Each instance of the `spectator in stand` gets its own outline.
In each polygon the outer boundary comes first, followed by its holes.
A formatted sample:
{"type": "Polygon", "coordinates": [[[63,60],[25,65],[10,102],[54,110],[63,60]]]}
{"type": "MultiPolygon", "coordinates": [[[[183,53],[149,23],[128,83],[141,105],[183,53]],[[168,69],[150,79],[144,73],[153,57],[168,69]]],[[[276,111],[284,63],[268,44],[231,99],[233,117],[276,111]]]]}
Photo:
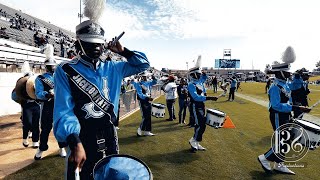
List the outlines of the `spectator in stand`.
{"type": "Polygon", "coordinates": [[[36,32],[33,36],[34,42],[36,47],[39,47],[40,46],[39,42],[40,44],[40,40],[38,31],[36,31],[36,32]]]}
{"type": "Polygon", "coordinates": [[[72,58],[76,56],[75,52],[71,49],[71,51],[70,49],[67,53],[67,58],[72,59],[74,59],[72,58]]]}
{"type": "Polygon", "coordinates": [[[10,39],[8,38],[10,38],[8,34],[7,34],[5,30],[7,29],[2,27],[1,26],[0,34],[0,38],[10,39]]]}
{"type": "Polygon", "coordinates": [[[61,52],[60,56],[63,57],[64,57],[64,45],[65,43],[64,38],[61,38],[60,43],[60,52],[61,52]]]}

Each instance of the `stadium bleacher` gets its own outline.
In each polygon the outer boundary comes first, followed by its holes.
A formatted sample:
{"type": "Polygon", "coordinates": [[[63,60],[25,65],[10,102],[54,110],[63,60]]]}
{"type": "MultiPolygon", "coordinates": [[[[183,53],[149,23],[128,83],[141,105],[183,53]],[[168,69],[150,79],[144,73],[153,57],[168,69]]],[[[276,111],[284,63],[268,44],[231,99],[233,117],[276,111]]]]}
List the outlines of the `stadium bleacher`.
{"type": "Polygon", "coordinates": [[[65,49],[69,48],[73,43],[75,39],[75,33],[71,32],[47,22],[33,16],[14,9],[0,3],[0,25],[9,36],[9,40],[29,45],[30,46],[36,46],[35,42],[33,37],[36,31],[38,31],[40,35],[47,36],[48,38],[48,43],[52,44],[55,48],[55,55],[60,55],[60,48],[61,50],[60,40],[63,38],[65,42],[65,49]],[[14,21],[21,21],[25,23],[20,25],[22,28],[18,27],[14,21]]]}

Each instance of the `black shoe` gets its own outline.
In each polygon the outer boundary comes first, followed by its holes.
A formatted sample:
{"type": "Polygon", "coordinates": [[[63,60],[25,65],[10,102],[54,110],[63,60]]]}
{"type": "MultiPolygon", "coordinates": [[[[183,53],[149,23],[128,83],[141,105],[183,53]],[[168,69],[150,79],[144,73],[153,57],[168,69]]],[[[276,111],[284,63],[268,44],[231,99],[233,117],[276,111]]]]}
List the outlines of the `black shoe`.
{"type": "Polygon", "coordinates": [[[166,119],[166,121],[173,121],[173,119],[166,119]]]}

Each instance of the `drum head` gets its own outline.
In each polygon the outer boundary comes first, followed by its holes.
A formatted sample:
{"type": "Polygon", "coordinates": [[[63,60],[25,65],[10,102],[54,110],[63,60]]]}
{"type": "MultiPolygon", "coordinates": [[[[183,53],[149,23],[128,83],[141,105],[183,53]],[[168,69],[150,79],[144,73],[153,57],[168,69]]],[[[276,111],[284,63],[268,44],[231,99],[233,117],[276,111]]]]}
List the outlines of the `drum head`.
{"type": "Polygon", "coordinates": [[[33,99],[36,99],[35,90],[35,82],[36,76],[32,76],[27,80],[26,85],[26,89],[28,96],[29,96],[33,99]]]}
{"type": "Polygon", "coordinates": [[[153,179],[151,171],[147,165],[142,161],[139,159],[132,156],[115,154],[116,155],[111,155],[104,158],[99,161],[98,161],[93,170],[93,173],[94,179],[98,180],[102,180],[106,179],[111,180],[129,180],[133,179],[146,180],[151,180],[153,179]]]}
{"type": "Polygon", "coordinates": [[[207,112],[211,114],[215,115],[219,117],[225,117],[225,113],[222,112],[218,110],[212,109],[207,109],[207,112]]]}

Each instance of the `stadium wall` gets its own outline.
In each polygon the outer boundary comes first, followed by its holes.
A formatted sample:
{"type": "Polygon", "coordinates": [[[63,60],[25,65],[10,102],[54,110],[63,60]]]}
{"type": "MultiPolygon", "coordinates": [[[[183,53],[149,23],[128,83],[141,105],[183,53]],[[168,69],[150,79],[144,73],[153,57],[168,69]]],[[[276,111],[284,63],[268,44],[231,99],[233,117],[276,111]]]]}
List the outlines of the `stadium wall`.
{"type": "Polygon", "coordinates": [[[21,73],[12,73],[0,72],[0,96],[1,100],[0,107],[0,116],[2,116],[14,114],[21,112],[21,108],[19,104],[15,102],[11,99],[11,93],[18,79],[24,75],[21,73]]]}

